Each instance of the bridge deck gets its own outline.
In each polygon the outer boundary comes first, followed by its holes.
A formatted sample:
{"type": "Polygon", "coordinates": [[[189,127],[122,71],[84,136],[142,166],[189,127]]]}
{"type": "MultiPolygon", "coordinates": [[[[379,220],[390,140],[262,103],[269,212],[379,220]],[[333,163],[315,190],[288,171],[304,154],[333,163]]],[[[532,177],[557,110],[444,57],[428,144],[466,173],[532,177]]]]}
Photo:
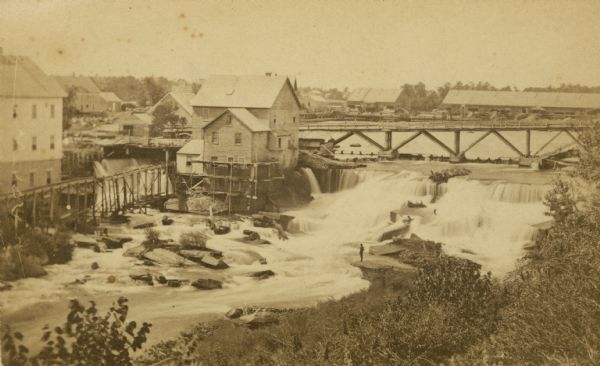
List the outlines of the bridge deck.
{"type": "Polygon", "coordinates": [[[567,121],[561,120],[513,121],[474,121],[470,120],[450,121],[401,121],[397,122],[381,121],[346,121],[331,120],[317,122],[303,121],[299,127],[301,131],[352,131],[350,130],[371,131],[412,132],[425,130],[446,131],[487,131],[491,129],[508,131],[533,130],[547,131],[550,130],[576,130],[586,128],[599,121],[579,120],[571,120],[567,121]]]}

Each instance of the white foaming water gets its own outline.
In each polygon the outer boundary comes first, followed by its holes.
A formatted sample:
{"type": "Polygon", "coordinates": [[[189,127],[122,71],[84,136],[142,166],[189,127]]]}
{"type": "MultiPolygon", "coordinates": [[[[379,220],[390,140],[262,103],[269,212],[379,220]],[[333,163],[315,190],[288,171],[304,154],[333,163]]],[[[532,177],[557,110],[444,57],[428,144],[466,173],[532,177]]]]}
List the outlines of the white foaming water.
{"type": "Polygon", "coordinates": [[[303,173],[309,181],[310,186],[312,195],[313,194],[320,194],[322,193],[320,188],[319,183],[311,168],[301,168],[303,173]]]}
{"type": "Polygon", "coordinates": [[[550,190],[551,186],[547,185],[521,184],[509,183],[494,183],[491,190],[491,199],[502,202],[521,203],[533,203],[542,201],[546,193],[550,190]]]}
{"type": "MultiPolygon", "coordinates": [[[[290,240],[280,241],[272,230],[251,227],[251,222],[242,222],[237,229],[226,235],[212,237],[208,242],[209,247],[223,251],[225,260],[232,267],[222,271],[212,271],[199,266],[181,268],[143,267],[137,259],[122,256],[122,249],[107,253],[96,253],[86,249],[77,249],[73,261],[68,264],[48,267],[49,275],[41,279],[26,279],[15,282],[15,289],[0,294],[0,313],[8,313],[26,306],[46,301],[60,301],[83,292],[96,296],[113,299],[117,296],[139,297],[135,308],[141,319],[151,321],[169,314],[179,316],[223,312],[234,306],[253,304],[307,305],[330,298],[338,298],[368,286],[360,270],[349,263],[358,259],[357,242],[374,240],[389,224],[391,210],[400,210],[412,216],[411,231],[423,238],[442,242],[447,253],[475,260],[499,277],[514,268],[515,262],[523,253],[522,246],[534,237],[536,231],[532,224],[546,221],[541,197],[546,187],[479,182],[457,177],[437,187],[437,202],[429,203],[436,193],[436,185],[420,173],[404,171],[398,172],[362,170],[340,172],[337,193],[317,195],[308,207],[288,213],[296,217],[289,225],[290,240]],[[224,279],[224,289],[215,291],[199,291],[190,286],[179,288],[137,285],[128,277],[133,270],[143,270],[189,280],[210,277],[224,279]],[[243,229],[257,230],[262,237],[271,241],[271,245],[252,245],[239,241],[243,229]],[[253,271],[274,270],[275,277],[260,281],[247,276],[253,271]],[[407,207],[407,200],[426,203],[427,207],[419,209],[407,207]],[[72,281],[90,276],[84,285],[73,285],[72,281]],[[116,284],[106,283],[109,275],[116,276],[116,284]],[[94,272],[89,269],[94,261],[101,267],[94,272]],[[266,258],[268,265],[260,265],[260,257],[266,258]]],[[[183,232],[207,229],[199,216],[181,214],[170,216],[176,220],[172,226],[156,226],[163,238],[178,239],[183,232]]],[[[134,240],[127,247],[138,245],[144,238],[144,231],[123,227],[113,228],[132,236],[134,240]]],[[[154,212],[151,217],[158,225],[163,214],[154,212]]]]}

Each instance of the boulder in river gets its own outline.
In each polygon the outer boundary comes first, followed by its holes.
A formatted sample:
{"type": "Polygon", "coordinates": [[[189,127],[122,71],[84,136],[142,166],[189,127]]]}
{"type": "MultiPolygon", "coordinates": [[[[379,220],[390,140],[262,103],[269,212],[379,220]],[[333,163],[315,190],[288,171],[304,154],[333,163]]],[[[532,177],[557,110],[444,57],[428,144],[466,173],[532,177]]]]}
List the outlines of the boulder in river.
{"type": "Polygon", "coordinates": [[[266,279],[275,275],[275,273],[271,270],[265,270],[256,272],[250,274],[250,276],[260,280],[266,279]]]}
{"type": "Polygon", "coordinates": [[[215,257],[211,251],[205,250],[193,250],[189,249],[191,250],[181,250],[177,253],[183,257],[190,260],[195,262],[200,263],[202,259],[206,256],[211,256],[215,257]]]}
{"type": "Polygon", "coordinates": [[[13,288],[13,287],[10,283],[2,281],[0,281],[0,292],[5,291],[7,291],[13,288]]]}
{"type": "Polygon", "coordinates": [[[199,289],[209,290],[216,289],[221,289],[222,287],[222,282],[218,280],[207,278],[201,278],[203,279],[198,279],[192,282],[191,285],[196,288],[199,289]]]}
{"type": "Polygon", "coordinates": [[[236,319],[240,318],[243,314],[243,310],[240,308],[232,308],[234,309],[230,309],[225,315],[227,318],[232,319],[236,319]]]}
{"type": "Polygon", "coordinates": [[[94,252],[99,253],[104,253],[109,251],[106,244],[103,242],[97,242],[93,248],[94,252]]]}
{"type": "Polygon", "coordinates": [[[123,247],[123,244],[127,242],[132,240],[132,238],[131,237],[121,236],[115,236],[109,235],[107,236],[102,236],[98,239],[106,244],[107,248],[112,249],[118,249],[123,247]]]}
{"type": "Polygon", "coordinates": [[[188,280],[174,279],[168,279],[166,284],[167,284],[168,287],[178,288],[187,283],[189,283],[189,281],[188,280]]]}
{"type": "Polygon", "coordinates": [[[164,265],[173,266],[177,266],[194,265],[195,263],[171,251],[162,248],[158,248],[144,253],[142,256],[146,259],[159,264],[164,265]]]}
{"type": "Polygon", "coordinates": [[[91,265],[91,269],[94,270],[100,269],[98,268],[100,267],[99,264],[97,262],[93,262],[91,265]]]}
{"type": "Polygon", "coordinates": [[[167,284],[167,280],[165,276],[162,274],[158,274],[160,275],[155,276],[156,281],[160,284],[167,284]]]}
{"type": "Polygon", "coordinates": [[[149,285],[154,285],[153,281],[152,276],[150,273],[144,272],[141,272],[137,273],[130,273],[129,277],[135,281],[143,282],[149,285]]]}
{"type": "Polygon", "coordinates": [[[441,252],[441,244],[432,241],[424,240],[414,234],[409,238],[398,238],[389,243],[372,247],[371,247],[369,251],[371,255],[392,256],[404,263],[416,266],[420,266],[431,260],[440,256],[441,252]]]}
{"type": "Polygon", "coordinates": [[[388,240],[393,238],[407,233],[410,228],[410,225],[404,222],[398,222],[381,229],[378,240],[381,241],[388,240]]]}
{"type": "Polygon", "coordinates": [[[72,243],[73,242],[76,246],[80,248],[86,248],[93,249],[97,242],[95,238],[90,236],[77,233],[76,233],[71,236],[72,243]]]}
{"type": "Polygon", "coordinates": [[[116,282],[116,277],[113,275],[109,275],[107,278],[107,283],[110,283],[111,284],[116,282]]]}
{"type": "Polygon", "coordinates": [[[143,253],[147,250],[143,245],[138,245],[127,249],[123,254],[123,256],[134,257],[141,257],[143,253]]]}
{"type": "Polygon", "coordinates": [[[229,267],[223,260],[214,258],[215,257],[209,256],[205,256],[200,260],[200,264],[212,269],[225,269],[229,267]]]}

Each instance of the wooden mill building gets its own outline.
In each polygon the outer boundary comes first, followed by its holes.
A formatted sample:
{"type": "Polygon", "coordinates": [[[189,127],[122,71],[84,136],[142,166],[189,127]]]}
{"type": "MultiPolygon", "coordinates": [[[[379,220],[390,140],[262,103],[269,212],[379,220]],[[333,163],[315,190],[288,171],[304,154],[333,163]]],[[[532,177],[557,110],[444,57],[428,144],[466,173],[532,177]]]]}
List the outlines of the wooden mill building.
{"type": "Polygon", "coordinates": [[[600,94],[555,92],[533,92],[499,91],[454,90],[448,92],[442,104],[444,108],[448,109],[452,114],[463,115],[469,112],[489,112],[502,110],[514,115],[521,113],[528,113],[534,110],[543,109],[556,115],[575,115],[600,110],[600,94]]]}
{"type": "Polygon", "coordinates": [[[33,62],[28,57],[3,55],[0,48],[0,126],[1,130],[0,139],[0,193],[10,192],[12,185],[21,190],[61,181],[62,136],[62,104],[66,93],[55,80],[47,75],[33,62]]]}
{"type": "Polygon", "coordinates": [[[294,168],[298,157],[298,129],[301,105],[294,89],[287,77],[279,76],[214,76],[207,79],[191,102],[196,116],[193,139],[204,139],[203,159],[212,161],[254,163],[261,162],[278,162],[283,169],[294,168]]]}
{"type": "Polygon", "coordinates": [[[290,80],[286,77],[268,74],[263,76],[254,75],[248,76],[212,76],[205,80],[201,88],[191,101],[195,116],[192,141],[185,146],[177,157],[186,161],[177,162],[181,173],[197,174],[200,169],[197,165],[199,161],[202,165],[200,176],[204,179],[203,185],[205,193],[219,196],[228,202],[234,209],[243,207],[248,209],[262,207],[270,200],[283,178],[283,171],[296,167],[299,150],[298,139],[301,105],[290,80]]]}

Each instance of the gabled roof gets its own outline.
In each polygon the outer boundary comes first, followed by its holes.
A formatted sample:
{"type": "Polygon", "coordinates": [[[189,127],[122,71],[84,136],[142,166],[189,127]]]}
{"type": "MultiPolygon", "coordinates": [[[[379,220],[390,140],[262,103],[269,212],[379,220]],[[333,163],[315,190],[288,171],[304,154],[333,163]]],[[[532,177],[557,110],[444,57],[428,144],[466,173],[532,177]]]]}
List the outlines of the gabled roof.
{"type": "Polygon", "coordinates": [[[251,112],[244,108],[229,108],[203,127],[205,129],[210,125],[227,113],[231,113],[235,117],[252,132],[267,132],[271,130],[267,121],[256,118],[251,112]]]}
{"type": "Polygon", "coordinates": [[[250,75],[239,76],[229,75],[217,75],[209,77],[203,84],[201,88],[196,95],[191,101],[191,106],[206,107],[222,107],[245,108],[271,108],[283,87],[287,84],[290,88],[299,106],[301,105],[292,86],[287,77],[283,76],[272,76],[250,75]]]}
{"type": "Polygon", "coordinates": [[[101,92],[97,85],[93,81],[90,77],[78,76],[55,76],[56,79],[63,87],[66,90],[73,88],[77,91],[87,93],[99,93],[101,92]]]}
{"type": "Polygon", "coordinates": [[[100,92],[100,96],[107,102],[121,102],[121,100],[115,93],[111,92],[100,92]]]}
{"type": "Polygon", "coordinates": [[[152,116],[145,113],[120,112],[119,112],[114,115],[114,121],[119,124],[136,125],[148,125],[152,124],[153,118],[152,116]]]}
{"type": "Polygon", "coordinates": [[[399,97],[402,92],[402,89],[384,88],[361,88],[353,90],[353,91],[348,98],[348,102],[380,103],[395,103],[399,97]]]}
{"type": "Polygon", "coordinates": [[[162,104],[164,100],[170,96],[179,106],[185,110],[188,114],[193,115],[193,108],[190,102],[195,95],[194,93],[178,92],[173,91],[168,93],[164,96],[153,106],[151,108],[147,113],[152,114],[155,109],[158,105],[162,104]]]}
{"type": "Polygon", "coordinates": [[[32,61],[28,57],[18,56],[0,55],[0,97],[54,97],[61,98],[66,97],[66,93],[57,81],[53,78],[47,75],[32,61]]]}
{"type": "Polygon", "coordinates": [[[595,109],[600,108],[600,94],[582,93],[548,92],[526,92],[502,91],[453,90],[449,91],[443,102],[446,105],[477,105],[500,106],[531,107],[570,108],[595,109]]]}
{"type": "Polygon", "coordinates": [[[182,148],[177,151],[177,154],[187,154],[196,155],[200,154],[200,156],[203,152],[204,146],[204,141],[201,139],[194,139],[185,144],[182,148]]]}

